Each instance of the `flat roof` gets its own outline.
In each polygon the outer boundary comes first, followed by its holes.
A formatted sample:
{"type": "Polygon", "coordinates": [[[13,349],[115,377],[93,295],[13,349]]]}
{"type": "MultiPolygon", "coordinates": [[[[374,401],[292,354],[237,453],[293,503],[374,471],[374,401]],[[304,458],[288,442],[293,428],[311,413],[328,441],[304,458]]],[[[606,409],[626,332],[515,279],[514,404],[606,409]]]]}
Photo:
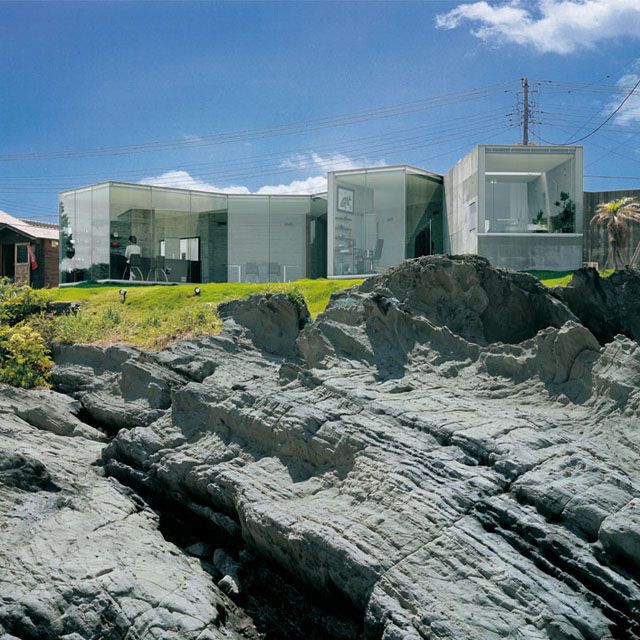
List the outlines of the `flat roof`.
{"type": "Polygon", "coordinates": [[[204,195],[228,197],[226,196],[245,197],[320,197],[328,195],[326,191],[313,193],[288,194],[268,193],[230,193],[192,189],[181,187],[174,187],[137,183],[122,181],[113,181],[112,180],[89,184],[59,192],[59,196],[88,189],[105,186],[118,185],[143,189],[158,189],[168,191],[177,191],[201,194],[204,195]]]}
{"type": "Polygon", "coordinates": [[[387,165],[373,166],[358,168],[339,170],[332,171],[327,173],[335,175],[338,174],[363,173],[368,173],[379,172],[387,170],[396,171],[410,171],[439,181],[443,181],[443,176],[412,165],[404,164],[396,164],[392,165],[387,165]]]}

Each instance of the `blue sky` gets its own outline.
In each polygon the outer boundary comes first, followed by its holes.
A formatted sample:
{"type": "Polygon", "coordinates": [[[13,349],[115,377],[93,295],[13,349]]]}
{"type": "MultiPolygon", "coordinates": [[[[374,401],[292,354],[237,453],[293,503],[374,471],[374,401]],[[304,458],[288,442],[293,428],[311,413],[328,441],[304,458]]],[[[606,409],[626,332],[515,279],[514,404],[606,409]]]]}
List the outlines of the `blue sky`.
{"type": "MultiPolygon", "coordinates": [[[[110,179],[227,190],[280,192],[321,190],[326,170],[365,164],[408,163],[443,172],[477,143],[514,143],[520,139],[517,110],[520,76],[530,77],[537,112],[532,139],[562,144],[591,132],[612,112],[640,77],[640,4],[635,0],[553,0],[465,2],[435,0],[419,2],[83,2],[0,2],[0,209],[20,217],[56,215],[58,190],[110,179]]],[[[620,179],[585,178],[586,189],[640,187],[640,142],[640,91],[598,132],[584,141],[586,176],[626,176],[620,179]]]]}

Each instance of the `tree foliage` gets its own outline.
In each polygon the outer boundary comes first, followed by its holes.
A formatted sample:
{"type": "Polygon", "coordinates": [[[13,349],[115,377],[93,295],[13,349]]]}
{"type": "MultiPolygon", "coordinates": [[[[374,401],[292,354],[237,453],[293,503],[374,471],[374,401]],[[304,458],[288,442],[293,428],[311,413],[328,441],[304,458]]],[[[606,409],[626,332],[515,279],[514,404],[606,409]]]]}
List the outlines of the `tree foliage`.
{"type": "Polygon", "coordinates": [[[609,252],[606,265],[616,269],[624,267],[627,262],[624,257],[630,237],[630,222],[640,222],[640,203],[632,197],[624,197],[606,203],[602,203],[597,206],[595,214],[590,223],[601,226],[606,230],[609,248],[609,252]]]}

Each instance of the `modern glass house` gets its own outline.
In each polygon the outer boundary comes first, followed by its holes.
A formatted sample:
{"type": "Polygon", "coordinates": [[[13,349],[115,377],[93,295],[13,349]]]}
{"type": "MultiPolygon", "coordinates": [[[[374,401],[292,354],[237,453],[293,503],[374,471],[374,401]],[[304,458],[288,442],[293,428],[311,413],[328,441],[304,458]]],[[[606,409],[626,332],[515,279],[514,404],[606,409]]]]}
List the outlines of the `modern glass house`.
{"type": "Polygon", "coordinates": [[[91,280],[139,280],[176,283],[285,281],[326,276],[327,195],[233,195],[114,182],[107,182],[61,193],[59,202],[60,222],[60,270],[61,284],[91,280]]]}
{"type": "Polygon", "coordinates": [[[330,172],[328,176],[328,254],[328,276],[338,278],[377,273],[408,258],[443,252],[443,177],[409,166],[386,166],[380,167],[330,172]]]}
{"type": "Polygon", "coordinates": [[[581,147],[539,146],[494,146],[480,145],[457,163],[444,177],[446,207],[445,252],[456,254],[474,253],[488,258],[494,266],[516,269],[565,270],[578,268],[582,262],[583,196],[583,160],[581,147]]]}
{"type": "Polygon", "coordinates": [[[328,193],[313,195],[234,195],[109,181],[60,193],[60,276],[62,284],[91,280],[144,280],[150,282],[279,282],[318,277],[346,278],[375,274],[406,259],[435,253],[478,254],[488,258],[495,266],[515,269],[570,270],[582,264],[583,196],[583,164],[581,147],[501,145],[476,147],[443,176],[406,165],[374,167],[328,173],[328,193]]]}

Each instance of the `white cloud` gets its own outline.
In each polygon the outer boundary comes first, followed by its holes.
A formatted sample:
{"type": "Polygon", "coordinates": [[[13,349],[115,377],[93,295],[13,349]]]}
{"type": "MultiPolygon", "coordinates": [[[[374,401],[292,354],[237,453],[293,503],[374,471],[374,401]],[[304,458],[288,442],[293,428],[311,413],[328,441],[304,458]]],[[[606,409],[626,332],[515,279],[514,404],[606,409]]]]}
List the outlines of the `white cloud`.
{"type": "Polygon", "coordinates": [[[325,157],[313,152],[309,154],[297,154],[283,161],[280,166],[284,168],[300,169],[303,170],[316,168],[326,172],[332,171],[353,169],[365,166],[384,166],[386,163],[382,160],[372,162],[366,159],[356,162],[344,154],[338,153],[325,157]]]}
{"type": "MultiPolygon", "coordinates": [[[[263,194],[310,194],[319,193],[327,190],[327,183],[326,172],[330,171],[350,169],[366,166],[385,166],[385,161],[356,163],[345,155],[337,153],[327,157],[323,157],[316,153],[298,154],[284,161],[279,167],[300,170],[321,170],[323,174],[310,176],[305,179],[294,180],[287,184],[265,185],[252,193],[263,194]]],[[[184,170],[172,170],[158,176],[141,179],[140,184],[198,190],[232,194],[249,194],[253,192],[247,187],[242,185],[234,185],[223,187],[217,186],[194,177],[184,170]]]]}
{"type": "Polygon", "coordinates": [[[508,2],[492,3],[484,1],[461,4],[452,10],[436,17],[436,26],[443,29],[453,29],[465,23],[471,23],[471,34],[487,43],[511,43],[533,47],[543,53],[570,54],[581,48],[592,48],[603,42],[615,42],[625,37],[640,38],[640,2],[636,0],[513,0],[508,2]]]}
{"type": "Polygon", "coordinates": [[[140,184],[188,189],[223,193],[246,194],[252,193],[246,186],[234,185],[223,187],[216,186],[193,177],[187,172],[183,170],[172,170],[164,173],[158,176],[144,178],[138,182],[140,184]]]}
{"type": "Polygon", "coordinates": [[[261,194],[307,194],[320,193],[327,190],[327,181],[326,176],[314,176],[301,180],[295,180],[287,184],[273,185],[266,185],[260,188],[256,193],[261,194]]]}
{"type": "MultiPolygon", "coordinates": [[[[621,125],[631,125],[635,123],[640,123],[640,89],[636,89],[633,95],[631,95],[614,118],[614,122],[621,125]]],[[[640,79],[640,75],[631,73],[621,77],[617,85],[626,95],[631,89],[640,79]]],[[[605,114],[610,114],[620,103],[623,98],[621,93],[611,101],[605,109],[605,114]]]]}

